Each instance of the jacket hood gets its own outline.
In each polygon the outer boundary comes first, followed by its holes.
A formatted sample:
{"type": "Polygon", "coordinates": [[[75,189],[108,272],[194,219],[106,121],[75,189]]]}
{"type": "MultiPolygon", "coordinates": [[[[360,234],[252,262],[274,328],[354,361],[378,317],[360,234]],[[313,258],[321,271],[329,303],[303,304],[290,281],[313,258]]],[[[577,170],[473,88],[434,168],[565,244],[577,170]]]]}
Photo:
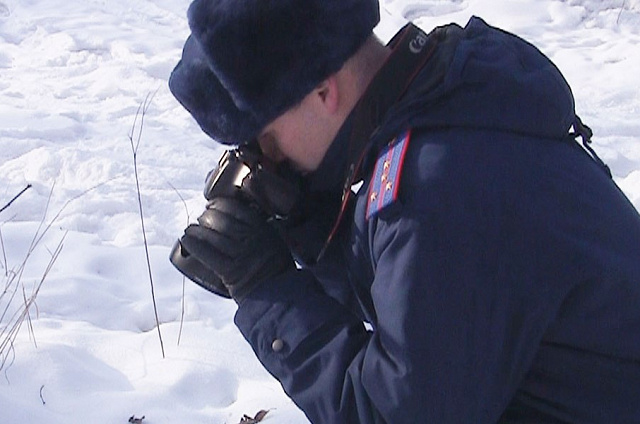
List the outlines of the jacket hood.
{"type": "Polygon", "coordinates": [[[481,18],[473,17],[463,29],[453,24],[435,30],[445,32],[441,45],[433,58],[416,78],[405,96],[388,113],[382,126],[385,130],[380,135],[387,138],[406,128],[445,128],[450,127],[502,131],[544,138],[564,138],[575,120],[574,100],[569,86],[557,67],[533,45],[514,35],[488,25],[481,18]],[[434,72],[442,74],[440,80],[434,85],[433,76],[434,72]]]}

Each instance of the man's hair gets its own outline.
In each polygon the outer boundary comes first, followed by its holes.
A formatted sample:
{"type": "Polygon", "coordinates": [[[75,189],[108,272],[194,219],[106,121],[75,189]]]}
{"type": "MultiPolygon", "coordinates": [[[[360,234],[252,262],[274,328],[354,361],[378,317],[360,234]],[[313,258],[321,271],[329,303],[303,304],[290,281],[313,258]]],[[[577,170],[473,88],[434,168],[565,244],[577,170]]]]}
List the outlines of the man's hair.
{"type": "Polygon", "coordinates": [[[382,66],[386,60],[389,54],[389,50],[374,33],[372,34],[355,53],[354,55],[345,62],[345,68],[355,75],[358,86],[358,91],[362,92],[366,87],[372,78],[382,66]]]}

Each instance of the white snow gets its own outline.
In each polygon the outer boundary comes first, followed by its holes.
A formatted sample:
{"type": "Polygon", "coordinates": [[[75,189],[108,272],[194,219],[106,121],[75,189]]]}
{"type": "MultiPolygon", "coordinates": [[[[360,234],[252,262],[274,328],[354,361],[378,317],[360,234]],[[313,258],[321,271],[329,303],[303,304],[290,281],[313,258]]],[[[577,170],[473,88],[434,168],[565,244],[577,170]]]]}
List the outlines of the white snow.
{"type": "MultiPolygon", "coordinates": [[[[130,416],[145,417],[144,423],[238,423],[243,414],[253,415],[261,409],[270,410],[264,422],[305,423],[306,419],[261,366],[232,323],[235,304],[211,295],[188,281],[183,290],[183,279],[167,260],[171,245],[204,206],[201,190],[204,177],[223,151],[206,137],[168,91],[167,78],[180,57],[182,45],[188,33],[186,14],[189,0],[0,0],[0,208],[28,184],[33,186],[0,215],[1,263],[0,341],[6,338],[6,327],[40,283],[61,239],[64,244],[12,346],[2,350],[0,377],[0,424],[42,424],[127,423],[130,416]],[[128,137],[141,103],[151,96],[137,157],[156,299],[166,357],[162,357],[155,321],[136,195],[131,145],[128,137]]],[[[427,30],[450,22],[465,23],[471,15],[481,16],[491,24],[515,32],[536,45],[558,65],[573,88],[578,113],[595,132],[594,147],[612,169],[616,182],[640,210],[640,0],[387,0],[383,3],[383,21],[376,31],[385,40],[409,18],[427,30]]]]}

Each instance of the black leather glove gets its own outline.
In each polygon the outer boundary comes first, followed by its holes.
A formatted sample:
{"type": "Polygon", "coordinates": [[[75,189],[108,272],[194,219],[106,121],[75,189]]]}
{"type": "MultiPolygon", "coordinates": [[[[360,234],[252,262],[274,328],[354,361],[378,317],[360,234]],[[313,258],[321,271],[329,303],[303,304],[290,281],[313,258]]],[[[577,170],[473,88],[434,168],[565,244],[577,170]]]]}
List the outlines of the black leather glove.
{"type": "Polygon", "coordinates": [[[193,224],[188,227],[180,241],[183,250],[201,264],[205,273],[208,269],[213,275],[201,276],[201,280],[208,279],[207,284],[194,280],[207,288],[209,284],[215,293],[224,295],[219,282],[238,303],[265,279],[295,268],[295,264],[285,243],[274,228],[267,222],[265,216],[247,203],[235,198],[219,197],[213,199],[208,205],[206,210],[198,219],[198,224],[193,224]],[[213,276],[220,277],[217,282],[213,276]]]}

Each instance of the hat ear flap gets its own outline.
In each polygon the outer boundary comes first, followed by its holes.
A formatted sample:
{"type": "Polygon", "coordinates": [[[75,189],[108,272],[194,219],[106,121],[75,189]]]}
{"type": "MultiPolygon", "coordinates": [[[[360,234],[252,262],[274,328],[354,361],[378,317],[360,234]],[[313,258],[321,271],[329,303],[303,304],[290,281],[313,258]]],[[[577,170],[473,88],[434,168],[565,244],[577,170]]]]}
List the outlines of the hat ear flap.
{"type": "Polygon", "coordinates": [[[186,40],[182,58],[173,71],[169,79],[169,89],[176,98],[195,119],[205,133],[220,143],[231,145],[243,144],[251,139],[260,129],[250,113],[241,111],[234,103],[229,93],[223,86],[207,64],[207,60],[195,38],[191,36],[186,40]]]}

